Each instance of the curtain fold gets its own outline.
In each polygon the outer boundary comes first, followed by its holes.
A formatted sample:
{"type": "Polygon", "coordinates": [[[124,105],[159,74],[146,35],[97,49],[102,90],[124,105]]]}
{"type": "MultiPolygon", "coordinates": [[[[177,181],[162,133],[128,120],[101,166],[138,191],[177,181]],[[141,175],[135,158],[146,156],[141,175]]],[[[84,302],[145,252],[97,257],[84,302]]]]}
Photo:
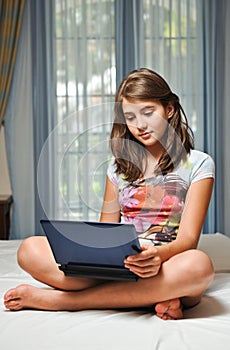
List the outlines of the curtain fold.
{"type": "Polygon", "coordinates": [[[138,0],[115,0],[115,40],[116,62],[116,83],[118,87],[123,79],[131,70],[139,68],[143,65],[144,59],[143,60],[144,50],[144,43],[143,2],[138,0]]]}
{"type": "Polygon", "coordinates": [[[199,37],[201,41],[200,47],[203,49],[202,56],[203,60],[202,64],[203,78],[203,127],[204,150],[213,157],[216,167],[216,177],[214,190],[207,217],[204,227],[204,232],[215,232],[217,231],[224,232],[224,200],[224,178],[223,139],[223,126],[224,118],[223,107],[224,85],[225,75],[224,75],[225,31],[225,12],[226,0],[208,0],[197,1],[201,34],[199,37]]]}
{"type": "Polygon", "coordinates": [[[43,234],[40,224],[40,219],[45,218],[47,215],[52,216],[52,206],[55,203],[52,196],[56,192],[53,190],[54,182],[53,169],[52,165],[53,159],[53,152],[52,145],[49,144],[47,158],[47,166],[42,168],[38,179],[38,169],[39,159],[43,147],[48,137],[54,128],[55,122],[54,101],[55,89],[53,73],[53,47],[54,43],[53,28],[54,7],[52,1],[40,0],[30,2],[31,26],[32,80],[32,95],[33,117],[33,138],[34,142],[33,146],[34,152],[34,211],[35,221],[34,234],[38,235],[43,234]],[[46,209],[46,213],[39,198],[47,198],[46,209]],[[41,183],[38,189],[38,181],[41,183]]]}
{"type": "Polygon", "coordinates": [[[0,128],[3,121],[8,97],[11,85],[16,56],[17,49],[19,37],[21,26],[25,0],[0,0],[0,128]]]}
{"type": "Polygon", "coordinates": [[[14,71],[11,88],[5,113],[5,135],[6,147],[13,198],[10,232],[10,239],[22,239],[34,234],[34,176],[33,153],[33,133],[32,110],[32,97],[31,93],[32,89],[31,76],[31,57],[30,36],[31,32],[30,27],[30,1],[26,1],[25,6],[21,31],[18,47],[17,58],[14,71]]]}
{"type": "MultiPolygon", "coordinates": [[[[223,98],[224,108],[224,120],[223,131],[224,135],[223,140],[223,147],[224,169],[223,168],[224,176],[224,185],[223,183],[224,193],[223,203],[224,209],[224,221],[222,224],[224,228],[223,232],[230,237],[230,229],[229,231],[230,223],[229,209],[230,207],[230,189],[229,185],[230,169],[230,157],[229,153],[230,145],[230,140],[229,136],[230,124],[229,112],[230,108],[230,98],[229,100],[230,92],[230,79],[225,78],[224,85],[224,94],[223,98]]],[[[229,66],[230,58],[230,42],[229,38],[230,34],[230,21],[225,21],[225,30],[226,34],[225,47],[225,63],[226,61],[224,72],[226,77],[230,77],[230,64],[229,66]]],[[[226,13],[225,11],[226,18],[230,18],[230,3],[228,0],[226,3],[226,13]]]]}

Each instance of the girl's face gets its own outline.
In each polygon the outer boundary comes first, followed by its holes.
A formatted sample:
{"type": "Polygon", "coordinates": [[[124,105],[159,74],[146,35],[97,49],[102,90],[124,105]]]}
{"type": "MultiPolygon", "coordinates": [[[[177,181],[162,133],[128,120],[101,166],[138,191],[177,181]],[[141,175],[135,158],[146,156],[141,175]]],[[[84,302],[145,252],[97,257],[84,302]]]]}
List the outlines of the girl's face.
{"type": "Polygon", "coordinates": [[[127,126],[132,135],[144,145],[145,147],[150,148],[158,143],[162,140],[163,142],[163,137],[168,126],[168,118],[173,115],[174,110],[173,106],[169,104],[166,108],[160,103],[155,101],[139,101],[139,100],[131,102],[124,98],[123,97],[122,105],[123,111],[127,126]]]}

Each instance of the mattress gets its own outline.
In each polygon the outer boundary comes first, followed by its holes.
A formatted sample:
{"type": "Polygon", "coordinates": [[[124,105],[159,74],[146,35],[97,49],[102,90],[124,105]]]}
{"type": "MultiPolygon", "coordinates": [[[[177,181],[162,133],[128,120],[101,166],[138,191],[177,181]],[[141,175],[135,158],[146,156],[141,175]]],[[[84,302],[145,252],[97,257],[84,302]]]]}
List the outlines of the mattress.
{"type": "Polygon", "coordinates": [[[199,248],[208,253],[213,262],[215,270],[215,276],[211,285],[204,295],[200,304],[195,307],[185,311],[184,319],[167,321],[162,320],[154,315],[154,313],[141,310],[91,310],[76,312],[55,312],[31,310],[25,310],[13,312],[6,310],[3,303],[3,295],[10,288],[22,283],[29,283],[38,287],[45,287],[42,283],[36,281],[18,267],[16,260],[16,254],[20,241],[0,241],[0,349],[5,350],[25,350],[29,349],[38,350],[93,350],[175,350],[196,350],[205,349],[214,350],[219,349],[224,350],[230,349],[230,239],[219,233],[202,235],[199,244],[199,248]]]}

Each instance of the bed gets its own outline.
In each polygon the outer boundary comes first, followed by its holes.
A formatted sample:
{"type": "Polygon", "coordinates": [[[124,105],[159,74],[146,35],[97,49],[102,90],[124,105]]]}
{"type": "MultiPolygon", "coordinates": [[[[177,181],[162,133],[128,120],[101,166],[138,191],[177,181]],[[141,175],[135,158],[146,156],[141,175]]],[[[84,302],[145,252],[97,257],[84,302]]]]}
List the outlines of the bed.
{"type": "Polygon", "coordinates": [[[202,299],[201,303],[192,309],[185,311],[185,318],[181,320],[165,321],[161,320],[152,313],[141,310],[103,310],[92,310],[76,312],[54,312],[31,310],[12,312],[5,310],[3,302],[3,295],[8,289],[22,283],[30,283],[36,286],[45,287],[40,283],[34,280],[17,266],[16,253],[20,240],[0,241],[0,291],[1,295],[0,312],[0,349],[5,350],[25,350],[29,349],[38,350],[68,350],[72,349],[83,350],[141,350],[185,350],[189,349],[194,350],[206,349],[213,350],[219,349],[224,350],[230,349],[230,239],[222,234],[217,234],[202,235],[199,244],[199,248],[208,253],[214,263],[215,273],[214,280],[202,299]]]}

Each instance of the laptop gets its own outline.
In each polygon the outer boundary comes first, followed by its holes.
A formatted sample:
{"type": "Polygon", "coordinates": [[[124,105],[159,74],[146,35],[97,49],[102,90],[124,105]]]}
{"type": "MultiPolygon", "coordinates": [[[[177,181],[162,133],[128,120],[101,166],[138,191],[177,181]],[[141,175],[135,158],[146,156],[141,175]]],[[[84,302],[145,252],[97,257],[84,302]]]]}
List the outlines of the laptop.
{"type": "Polygon", "coordinates": [[[83,221],[45,220],[39,220],[46,235],[55,259],[60,269],[68,276],[117,280],[137,281],[138,276],[124,267],[124,260],[127,256],[136,254],[141,251],[140,245],[135,228],[132,224],[110,223],[83,221]]]}

